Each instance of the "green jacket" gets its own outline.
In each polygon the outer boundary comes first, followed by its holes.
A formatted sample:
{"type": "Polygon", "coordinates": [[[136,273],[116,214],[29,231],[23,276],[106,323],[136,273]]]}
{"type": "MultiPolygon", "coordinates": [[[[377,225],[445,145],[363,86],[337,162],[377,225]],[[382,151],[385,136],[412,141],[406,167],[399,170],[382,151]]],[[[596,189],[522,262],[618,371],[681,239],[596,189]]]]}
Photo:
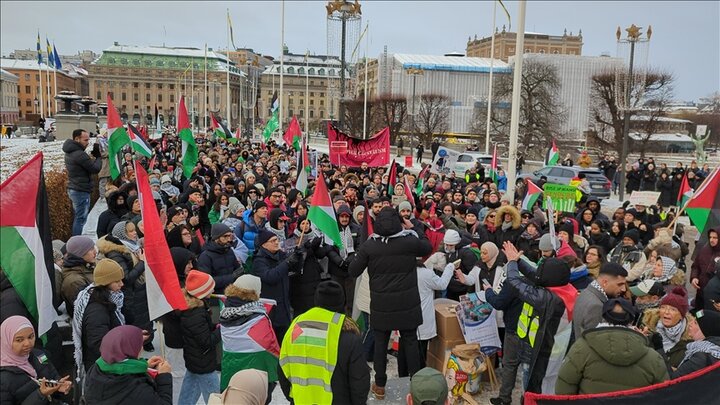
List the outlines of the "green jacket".
{"type": "Polygon", "coordinates": [[[641,334],[631,329],[620,327],[601,327],[585,331],[582,337],[574,343],[562,364],[556,385],[556,395],[590,394],[616,391],[642,387],[662,382],[669,379],[667,368],[661,356],[649,346],[646,338],[641,334]]]}

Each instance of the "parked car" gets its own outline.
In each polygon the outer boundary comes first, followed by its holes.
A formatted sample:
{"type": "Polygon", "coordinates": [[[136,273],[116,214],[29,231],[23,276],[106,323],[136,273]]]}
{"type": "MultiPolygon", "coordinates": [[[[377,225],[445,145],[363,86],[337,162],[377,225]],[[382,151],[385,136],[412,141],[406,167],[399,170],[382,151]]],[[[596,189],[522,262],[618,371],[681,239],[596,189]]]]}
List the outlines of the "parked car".
{"type": "Polygon", "coordinates": [[[611,194],[612,186],[611,182],[606,178],[601,170],[597,169],[588,169],[577,166],[567,167],[569,166],[547,166],[533,172],[521,174],[517,177],[523,178],[527,178],[534,182],[538,182],[542,176],[546,177],[548,183],[562,184],[567,185],[572,179],[577,177],[581,173],[585,175],[591,186],[591,196],[601,199],[609,198],[611,194]]]}
{"type": "Polygon", "coordinates": [[[454,170],[457,175],[464,175],[466,171],[474,167],[477,162],[487,169],[490,165],[492,160],[492,156],[476,152],[462,152],[458,157],[457,161],[453,170],[454,170]]]}

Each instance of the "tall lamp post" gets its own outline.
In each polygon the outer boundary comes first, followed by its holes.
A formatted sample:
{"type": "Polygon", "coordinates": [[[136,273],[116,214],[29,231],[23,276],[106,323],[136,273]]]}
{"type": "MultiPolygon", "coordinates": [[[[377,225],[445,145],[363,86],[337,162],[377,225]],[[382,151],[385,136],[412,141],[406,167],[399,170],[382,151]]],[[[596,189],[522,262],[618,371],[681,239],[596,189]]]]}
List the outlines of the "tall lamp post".
{"type": "Polygon", "coordinates": [[[627,174],[626,171],[627,166],[626,163],[628,152],[628,142],[630,122],[632,111],[631,93],[634,84],[633,81],[634,56],[636,44],[642,42],[649,42],[652,34],[652,30],[651,26],[648,27],[646,39],[640,38],[642,28],[633,24],[624,30],[627,32],[627,37],[623,39],[621,29],[618,25],[616,36],[618,44],[629,44],[630,48],[628,75],[626,79],[626,83],[624,99],[624,104],[625,110],[624,119],[623,140],[620,161],[622,175],[620,180],[619,200],[623,202],[625,193],[626,179],[627,174]]]}
{"type": "Polygon", "coordinates": [[[419,68],[409,68],[405,70],[408,75],[412,76],[413,80],[412,85],[413,83],[412,92],[412,102],[411,106],[412,114],[412,126],[413,136],[416,136],[417,129],[416,128],[416,106],[415,108],[416,100],[416,80],[418,76],[424,75],[424,71],[419,68]]]}

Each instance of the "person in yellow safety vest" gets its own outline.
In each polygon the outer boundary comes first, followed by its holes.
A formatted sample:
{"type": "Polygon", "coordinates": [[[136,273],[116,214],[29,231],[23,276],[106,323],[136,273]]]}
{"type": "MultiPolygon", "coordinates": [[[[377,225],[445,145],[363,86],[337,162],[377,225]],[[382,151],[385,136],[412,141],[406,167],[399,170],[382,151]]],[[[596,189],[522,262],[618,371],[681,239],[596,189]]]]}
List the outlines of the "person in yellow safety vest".
{"type": "Polygon", "coordinates": [[[531,351],[526,391],[538,393],[553,393],[558,370],[568,346],[571,334],[572,313],[577,295],[577,291],[570,283],[570,267],[564,260],[552,257],[546,259],[535,269],[524,260],[520,252],[510,242],[505,242],[503,250],[508,261],[506,282],[517,291],[517,296],[523,303],[517,326],[517,334],[525,351],[531,351]]]}
{"type": "Polygon", "coordinates": [[[352,319],[344,315],[345,297],[342,285],[334,281],[325,281],[318,285],[315,295],[315,306],[294,319],[283,339],[279,360],[278,375],[281,388],[286,398],[293,404],[365,404],[370,390],[370,372],[366,362],[359,328],[352,319]]]}

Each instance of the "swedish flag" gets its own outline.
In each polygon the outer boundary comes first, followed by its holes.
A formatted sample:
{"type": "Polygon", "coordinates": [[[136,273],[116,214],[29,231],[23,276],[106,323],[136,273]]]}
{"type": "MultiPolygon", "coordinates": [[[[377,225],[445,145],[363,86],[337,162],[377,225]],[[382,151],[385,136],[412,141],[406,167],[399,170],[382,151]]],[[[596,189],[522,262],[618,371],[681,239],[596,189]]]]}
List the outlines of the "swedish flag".
{"type": "Polygon", "coordinates": [[[47,51],[48,63],[49,66],[54,68],[55,66],[52,48],[46,36],[46,47],[47,51]]]}
{"type": "Polygon", "coordinates": [[[39,33],[38,31],[37,40],[37,47],[36,45],[37,52],[37,56],[38,64],[42,64],[43,62],[42,54],[41,49],[41,45],[39,33]]]}

